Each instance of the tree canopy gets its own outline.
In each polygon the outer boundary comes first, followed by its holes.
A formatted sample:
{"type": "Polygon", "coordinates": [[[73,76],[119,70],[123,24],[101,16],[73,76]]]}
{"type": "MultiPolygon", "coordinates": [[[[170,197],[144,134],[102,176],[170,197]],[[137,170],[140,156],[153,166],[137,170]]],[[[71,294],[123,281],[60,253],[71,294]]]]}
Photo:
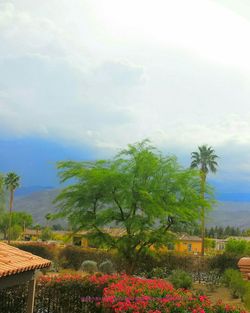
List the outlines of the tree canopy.
{"type": "Polygon", "coordinates": [[[104,242],[108,247],[117,249],[120,254],[124,257],[132,271],[135,263],[138,258],[149,252],[151,246],[157,248],[167,243],[172,235],[169,231],[173,225],[180,223],[190,224],[199,218],[199,207],[203,205],[210,206],[201,196],[199,172],[193,169],[184,169],[174,156],[166,157],[149,144],[148,140],[133,145],[129,145],[127,149],[123,150],[113,160],[101,160],[94,162],[79,162],[67,161],[58,163],[59,174],[62,182],[72,182],[69,186],[63,189],[55,201],[58,205],[60,216],[68,217],[75,230],[85,229],[90,231],[92,236],[96,236],[104,242]],[[115,227],[122,230],[117,237],[104,230],[108,227],[115,227]]]}

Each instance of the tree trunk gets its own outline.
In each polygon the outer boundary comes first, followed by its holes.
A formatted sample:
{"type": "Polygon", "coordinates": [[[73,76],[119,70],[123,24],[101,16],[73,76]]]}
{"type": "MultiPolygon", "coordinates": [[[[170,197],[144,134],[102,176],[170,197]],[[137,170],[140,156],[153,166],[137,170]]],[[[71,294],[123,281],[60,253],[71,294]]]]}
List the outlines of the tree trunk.
{"type": "Polygon", "coordinates": [[[14,192],[11,188],[10,192],[10,196],[9,209],[9,221],[8,236],[8,244],[10,244],[11,238],[11,230],[12,216],[13,200],[14,196],[14,192]]]}
{"type": "MultiPolygon", "coordinates": [[[[202,205],[201,210],[201,234],[202,240],[201,255],[204,256],[205,254],[205,210],[204,205],[202,205]]],[[[201,196],[204,201],[205,198],[205,189],[206,175],[205,173],[201,171],[201,196]]]]}

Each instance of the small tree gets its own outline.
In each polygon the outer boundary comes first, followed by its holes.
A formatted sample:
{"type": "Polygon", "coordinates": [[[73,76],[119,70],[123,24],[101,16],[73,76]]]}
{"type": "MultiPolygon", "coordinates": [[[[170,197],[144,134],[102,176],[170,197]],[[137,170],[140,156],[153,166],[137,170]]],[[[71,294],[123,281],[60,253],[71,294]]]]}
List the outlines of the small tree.
{"type": "Polygon", "coordinates": [[[226,252],[241,256],[248,252],[250,252],[250,242],[249,244],[246,240],[236,239],[229,239],[226,244],[225,249],[226,252]]]}
{"type": "Polygon", "coordinates": [[[175,157],[165,157],[149,144],[148,140],[134,145],[130,145],[112,160],[105,160],[93,162],[59,162],[58,166],[61,182],[73,180],[73,184],[65,188],[55,200],[61,210],[59,216],[67,216],[75,230],[85,229],[91,231],[91,236],[95,236],[104,242],[106,246],[116,249],[128,263],[128,272],[133,272],[138,259],[148,253],[151,246],[157,249],[167,243],[172,237],[169,232],[170,228],[175,224],[182,223],[193,223],[199,216],[198,208],[202,205],[208,206],[207,202],[201,197],[199,175],[195,170],[182,168],[178,163],[175,157]],[[119,234],[113,234],[105,229],[111,226],[118,228],[119,234]]]}
{"type": "Polygon", "coordinates": [[[52,239],[53,234],[51,228],[47,227],[46,227],[42,230],[41,237],[42,241],[47,241],[52,239]]]}

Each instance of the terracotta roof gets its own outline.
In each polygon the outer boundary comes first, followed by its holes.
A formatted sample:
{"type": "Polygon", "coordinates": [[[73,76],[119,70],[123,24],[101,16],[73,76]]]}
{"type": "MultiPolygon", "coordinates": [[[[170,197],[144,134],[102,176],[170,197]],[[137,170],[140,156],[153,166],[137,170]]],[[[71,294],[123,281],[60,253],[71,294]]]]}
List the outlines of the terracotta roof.
{"type": "Polygon", "coordinates": [[[201,238],[197,236],[193,236],[185,234],[184,234],[180,236],[179,237],[178,239],[182,241],[190,241],[201,242],[202,240],[201,238]]]}
{"type": "Polygon", "coordinates": [[[39,269],[48,267],[51,265],[51,261],[44,259],[40,257],[24,251],[4,243],[0,242],[0,277],[12,275],[31,270],[39,269]]]}

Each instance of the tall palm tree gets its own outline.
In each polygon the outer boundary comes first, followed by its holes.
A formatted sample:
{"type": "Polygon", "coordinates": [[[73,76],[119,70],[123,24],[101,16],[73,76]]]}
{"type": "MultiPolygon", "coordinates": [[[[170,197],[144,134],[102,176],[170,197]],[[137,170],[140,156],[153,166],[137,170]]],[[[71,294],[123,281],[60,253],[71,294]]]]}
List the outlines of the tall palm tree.
{"type": "Polygon", "coordinates": [[[4,212],[5,208],[5,195],[4,180],[5,179],[3,174],[1,172],[0,174],[0,214],[1,216],[4,212]]]}
{"type": "MultiPolygon", "coordinates": [[[[208,147],[207,145],[203,145],[198,147],[198,152],[192,152],[191,155],[191,168],[197,168],[200,170],[201,186],[201,193],[203,200],[205,197],[205,191],[206,179],[209,172],[214,173],[218,172],[217,171],[218,165],[216,161],[218,157],[212,147],[208,147]]],[[[201,253],[203,257],[204,255],[205,232],[205,210],[204,206],[202,206],[201,211],[201,225],[202,245],[202,249],[201,253]]]]}
{"type": "Polygon", "coordinates": [[[14,198],[14,193],[16,189],[20,186],[20,177],[16,174],[17,173],[11,172],[7,174],[5,178],[5,185],[10,194],[9,207],[9,220],[8,239],[8,244],[10,244],[11,236],[11,227],[12,217],[12,213],[14,198]]]}

